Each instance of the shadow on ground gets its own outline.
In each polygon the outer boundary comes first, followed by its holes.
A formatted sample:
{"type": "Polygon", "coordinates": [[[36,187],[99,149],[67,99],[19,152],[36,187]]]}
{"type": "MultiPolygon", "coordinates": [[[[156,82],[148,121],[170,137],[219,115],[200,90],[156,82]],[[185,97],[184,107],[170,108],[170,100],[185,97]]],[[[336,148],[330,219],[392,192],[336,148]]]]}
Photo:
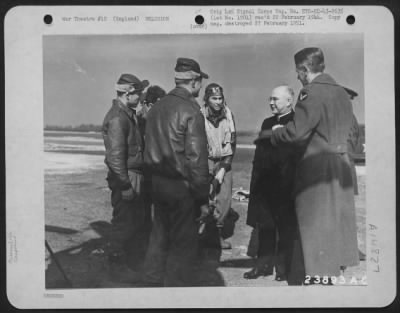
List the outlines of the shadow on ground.
{"type": "MultiPolygon", "coordinates": [[[[140,281],[135,281],[130,284],[120,282],[109,273],[109,267],[107,255],[111,228],[111,224],[105,221],[98,221],[90,224],[91,228],[99,234],[100,238],[93,239],[89,240],[78,246],[55,253],[54,257],[58,260],[56,263],[53,257],[47,268],[45,278],[47,289],[90,288],[122,288],[141,287],[140,281]],[[67,278],[65,279],[62,272],[64,272],[67,278]]],[[[209,232],[206,240],[202,240],[200,245],[199,256],[194,272],[196,277],[193,286],[225,286],[224,280],[218,269],[220,265],[221,250],[217,245],[218,240],[214,237],[216,232],[209,232]]],[[[128,263],[130,268],[136,272],[141,273],[146,249],[143,238],[139,238],[131,243],[128,254],[128,263]]],[[[62,229],[55,227],[46,227],[46,231],[56,232],[63,234],[71,233],[74,230],[62,229]]]]}
{"type": "Polygon", "coordinates": [[[254,259],[244,258],[242,259],[233,259],[229,260],[221,261],[219,265],[220,267],[231,268],[246,268],[244,269],[252,268],[254,265],[254,259]]]}

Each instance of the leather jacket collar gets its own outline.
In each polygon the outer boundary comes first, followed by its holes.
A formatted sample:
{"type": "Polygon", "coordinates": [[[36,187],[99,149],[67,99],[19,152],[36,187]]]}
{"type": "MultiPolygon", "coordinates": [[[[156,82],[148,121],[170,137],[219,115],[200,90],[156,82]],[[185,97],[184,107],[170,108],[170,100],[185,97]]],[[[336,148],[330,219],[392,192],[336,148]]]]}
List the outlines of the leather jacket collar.
{"type": "Polygon", "coordinates": [[[278,116],[276,116],[276,120],[278,123],[282,123],[285,124],[293,118],[294,111],[292,110],[282,115],[278,116]]]}
{"type": "Polygon", "coordinates": [[[177,87],[175,88],[168,93],[171,95],[173,95],[189,101],[198,106],[199,106],[198,102],[196,100],[193,96],[189,91],[182,87],[177,87]]]}
{"type": "Polygon", "coordinates": [[[127,107],[128,106],[124,104],[118,99],[114,99],[113,102],[113,106],[116,106],[127,114],[130,119],[135,120],[135,111],[127,107]]]}

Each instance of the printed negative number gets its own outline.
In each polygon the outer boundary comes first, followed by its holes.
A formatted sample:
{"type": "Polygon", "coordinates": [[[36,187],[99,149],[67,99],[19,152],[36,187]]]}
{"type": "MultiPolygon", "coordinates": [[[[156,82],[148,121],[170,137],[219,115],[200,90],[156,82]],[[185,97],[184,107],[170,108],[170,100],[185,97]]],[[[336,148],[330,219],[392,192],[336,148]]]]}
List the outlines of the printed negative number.
{"type": "Polygon", "coordinates": [[[366,285],[367,283],[367,279],[365,275],[360,278],[354,277],[355,276],[345,278],[343,275],[339,276],[322,276],[322,277],[318,275],[313,276],[307,275],[305,281],[304,279],[304,284],[307,285],[312,285],[310,284],[319,285],[317,284],[326,285],[366,285]]]}

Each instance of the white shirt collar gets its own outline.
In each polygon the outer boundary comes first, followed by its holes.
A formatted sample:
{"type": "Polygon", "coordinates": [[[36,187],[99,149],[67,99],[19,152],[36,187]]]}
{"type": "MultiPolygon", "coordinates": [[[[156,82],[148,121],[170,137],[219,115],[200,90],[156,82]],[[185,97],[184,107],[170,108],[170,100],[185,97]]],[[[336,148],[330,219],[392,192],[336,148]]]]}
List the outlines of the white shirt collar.
{"type": "Polygon", "coordinates": [[[277,118],[278,121],[283,117],[291,113],[292,111],[291,109],[289,112],[279,115],[277,118]]]}

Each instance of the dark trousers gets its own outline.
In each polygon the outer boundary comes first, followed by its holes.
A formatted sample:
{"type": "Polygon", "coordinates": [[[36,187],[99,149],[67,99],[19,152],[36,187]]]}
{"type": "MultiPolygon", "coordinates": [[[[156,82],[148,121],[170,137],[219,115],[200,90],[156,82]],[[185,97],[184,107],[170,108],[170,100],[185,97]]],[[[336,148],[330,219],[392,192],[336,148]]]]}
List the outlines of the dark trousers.
{"type": "Polygon", "coordinates": [[[299,262],[303,263],[303,260],[299,259],[299,250],[298,229],[293,206],[290,204],[278,206],[271,215],[273,220],[266,226],[259,228],[258,233],[259,239],[257,264],[258,268],[267,265],[271,267],[275,266],[276,273],[280,275],[284,274],[288,275],[290,273],[293,266],[297,268],[297,263],[299,262]],[[292,260],[294,256],[298,260],[292,260]],[[292,254],[295,250],[296,255],[292,254]]]}
{"type": "Polygon", "coordinates": [[[120,189],[116,187],[111,178],[108,179],[111,192],[111,202],[113,209],[111,223],[111,232],[110,236],[111,246],[110,250],[111,254],[125,258],[131,249],[132,244],[136,238],[146,231],[146,228],[150,227],[150,213],[146,212],[141,186],[144,177],[140,174],[134,173],[129,173],[136,195],[133,200],[124,200],[120,189]]]}
{"type": "Polygon", "coordinates": [[[165,178],[157,176],[152,176],[152,196],[154,207],[154,219],[150,238],[149,247],[146,255],[144,267],[144,283],[149,285],[172,286],[190,286],[194,284],[194,269],[198,248],[198,224],[195,219],[197,218],[199,211],[184,181],[165,178]]]}
{"type": "Polygon", "coordinates": [[[144,210],[143,199],[139,196],[132,200],[131,201],[123,200],[121,195],[121,191],[117,189],[114,189],[111,196],[113,209],[111,224],[112,224],[111,233],[111,243],[113,252],[117,253],[126,254],[126,250],[128,249],[129,242],[143,227],[145,214],[144,210]]]}
{"type": "Polygon", "coordinates": [[[289,257],[292,247],[291,235],[290,232],[285,232],[278,228],[265,228],[263,227],[259,229],[259,246],[258,251],[257,266],[267,265],[275,268],[277,274],[286,274],[289,263],[288,257],[289,257]]]}

